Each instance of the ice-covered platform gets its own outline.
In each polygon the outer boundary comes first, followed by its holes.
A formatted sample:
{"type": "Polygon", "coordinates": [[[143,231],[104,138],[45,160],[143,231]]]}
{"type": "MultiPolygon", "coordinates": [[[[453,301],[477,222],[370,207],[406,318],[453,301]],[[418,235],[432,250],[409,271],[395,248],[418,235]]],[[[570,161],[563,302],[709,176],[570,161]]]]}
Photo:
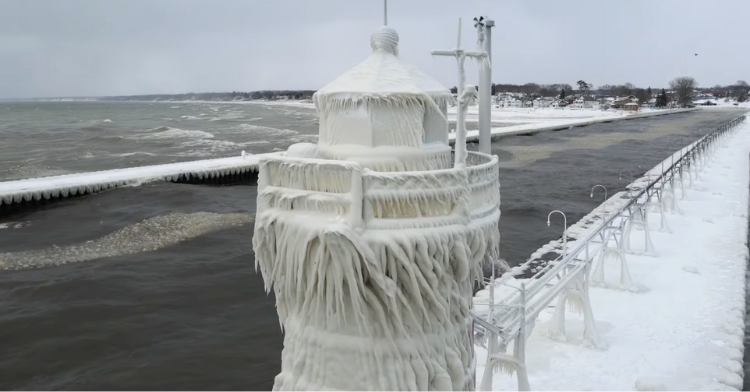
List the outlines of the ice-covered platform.
{"type": "MultiPolygon", "coordinates": [[[[592,313],[579,316],[577,310],[565,309],[559,314],[560,302],[551,301],[538,310],[530,300],[526,312],[539,315],[531,318],[525,343],[525,370],[532,390],[742,390],[744,376],[743,361],[745,326],[745,280],[748,257],[747,242],[750,135],[750,125],[745,124],[701,147],[694,143],[670,157],[630,185],[628,190],[616,193],[595,210],[568,229],[567,254],[573,253],[610,219],[601,242],[592,241],[591,253],[577,261],[590,260],[583,276],[586,283],[579,287],[589,300],[592,313]],[[626,203],[650,192],[656,197],[635,202],[631,213],[611,220],[626,203]],[[628,229],[625,222],[641,218],[649,230],[628,229]],[[613,252],[594,257],[601,247],[610,250],[619,249],[625,260],[624,266],[613,252]]],[[[492,302],[499,304],[507,301],[522,283],[534,288],[534,279],[525,278],[566,260],[563,256],[545,265],[545,255],[566,253],[560,240],[549,243],[533,254],[529,262],[504,278],[504,283],[496,287],[492,302]]],[[[515,376],[495,374],[491,383],[492,390],[514,390],[520,386],[515,376]]],[[[477,347],[477,385],[483,385],[487,356],[486,343],[477,347]]],[[[478,312],[485,312],[491,293],[484,289],[475,296],[474,305],[478,312]]],[[[512,365],[501,370],[515,371],[512,365]]]]}
{"type": "MultiPolygon", "coordinates": [[[[46,200],[55,198],[89,194],[125,186],[131,186],[160,181],[195,183],[218,181],[226,182],[253,181],[257,180],[258,164],[261,155],[247,155],[244,156],[204,160],[91,172],[0,182],[0,207],[16,203],[46,200]]],[[[274,155],[279,153],[267,154],[274,155]]]]}

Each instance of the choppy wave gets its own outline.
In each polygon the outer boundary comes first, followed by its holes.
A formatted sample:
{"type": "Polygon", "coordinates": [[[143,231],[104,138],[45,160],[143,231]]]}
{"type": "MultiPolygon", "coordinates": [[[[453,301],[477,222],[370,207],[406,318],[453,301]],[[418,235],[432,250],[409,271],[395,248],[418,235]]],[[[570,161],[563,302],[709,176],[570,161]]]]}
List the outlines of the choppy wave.
{"type": "Polygon", "coordinates": [[[148,219],[116,231],[98,239],[73,245],[60,247],[56,246],[44,249],[9,253],[0,253],[0,270],[21,270],[55,266],[157,250],[219,230],[244,225],[252,222],[254,218],[253,214],[243,213],[222,214],[207,212],[188,213],[179,213],[164,215],[148,219]]]}
{"type": "Polygon", "coordinates": [[[157,156],[157,154],[148,152],[136,151],[134,152],[123,153],[115,154],[111,154],[111,156],[116,157],[124,157],[140,155],[153,156],[157,156]]]}
{"type": "Polygon", "coordinates": [[[298,136],[290,138],[289,141],[294,143],[309,142],[318,142],[319,136],[317,135],[298,135],[298,136]]]}
{"type": "Polygon", "coordinates": [[[135,136],[135,138],[142,139],[161,139],[180,138],[203,139],[207,139],[214,138],[214,135],[208,132],[197,130],[185,130],[166,126],[162,126],[151,130],[149,133],[141,133],[135,136]]]}
{"type": "Polygon", "coordinates": [[[237,151],[242,148],[254,145],[269,144],[271,141],[263,140],[258,140],[243,142],[235,142],[226,140],[206,139],[201,139],[197,140],[193,140],[180,144],[184,147],[193,147],[194,149],[186,152],[174,154],[180,156],[207,157],[215,157],[217,153],[232,151],[237,151]]]}
{"type": "Polygon", "coordinates": [[[231,112],[226,112],[226,113],[217,117],[210,118],[207,120],[213,122],[217,121],[236,120],[244,119],[245,117],[245,113],[237,111],[229,111],[231,112]]]}
{"type": "Polygon", "coordinates": [[[110,123],[114,122],[110,119],[96,119],[94,120],[81,120],[77,122],[81,123],[90,124],[106,123],[110,123]]]}
{"type": "Polygon", "coordinates": [[[291,136],[299,134],[297,131],[286,129],[281,129],[270,127],[243,123],[231,128],[234,130],[246,132],[251,134],[254,136],[291,136]]]}
{"type": "Polygon", "coordinates": [[[185,116],[181,116],[182,119],[189,120],[202,120],[202,118],[197,116],[183,115],[185,116]]]}
{"type": "Polygon", "coordinates": [[[3,223],[0,223],[0,230],[3,229],[16,229],[28,226],[30,225],[30,222],[7,222],[3,223]]]}

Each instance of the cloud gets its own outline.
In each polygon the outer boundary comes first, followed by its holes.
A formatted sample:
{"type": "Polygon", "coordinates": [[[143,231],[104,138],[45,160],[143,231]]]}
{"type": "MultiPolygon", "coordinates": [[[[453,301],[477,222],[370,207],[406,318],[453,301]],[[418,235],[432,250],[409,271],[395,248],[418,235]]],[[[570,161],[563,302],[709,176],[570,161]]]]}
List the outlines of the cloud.
{"type": "MultiPolygon", "coordinates": [[[[382,0],[106,0],[2,0],[0,10],[0,98],[54,96],[88,96],[270,89],[317,89],[363,59],[369,54],[369,34],[382,23],[382,0]]],[[[666,86],[672,77],[692,75],[704,86],[733,83],[736,79],[748,79],[745,65],[750,59],[739,41],[750,32],[750,27],[743,19],[750,9],[750,3],[732,0],[636,0],[625,2],[535,0],[531,1],[463,0],[391,0],[389,4],[389,25],[399,30],[402,57],[450,87],[456,84],[455,63],[445,58],[431,58],[429,50],[451,48],[455,45],[457,17],[463,17],[462,46],[473,49],[476,37],[470,19],[481,14],[492,16],[497,25],[493,32],[493,81],[497,83],[573,83],[581,78],[596,85],[630,82],[640,86],[666,86]]],[[[469,81],[476,81],[476,67],[470,66],[469,81]]]]}

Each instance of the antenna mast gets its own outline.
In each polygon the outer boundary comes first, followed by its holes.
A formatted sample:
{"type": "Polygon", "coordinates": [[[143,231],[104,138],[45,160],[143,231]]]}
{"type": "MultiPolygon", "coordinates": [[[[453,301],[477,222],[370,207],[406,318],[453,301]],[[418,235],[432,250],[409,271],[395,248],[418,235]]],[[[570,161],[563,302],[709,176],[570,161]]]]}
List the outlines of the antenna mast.
{"type": "Polygon", "coordinates": [[[384,0],[384,26],[387,26],[387,0],[384,0]]]}

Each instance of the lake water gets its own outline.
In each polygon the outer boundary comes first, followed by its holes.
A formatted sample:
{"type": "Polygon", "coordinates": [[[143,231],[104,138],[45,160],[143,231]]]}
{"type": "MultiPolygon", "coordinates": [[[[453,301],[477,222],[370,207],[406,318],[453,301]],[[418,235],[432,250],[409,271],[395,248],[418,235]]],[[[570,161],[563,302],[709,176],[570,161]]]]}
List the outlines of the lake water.
{"type": "MultiPolygon", "coordinates": [[[[0,389],[135,389],[268,390],[279,370],[282,336],[272,297],[266,295],[261,277],[255,272],[251,241],[256,190],[252,185],[214,186],[162,183],[110,191],[24,210],[0,210],[0,257],[26,267],[0,274],[0,389]]],[[[317,121],[313,110],[294,107],[206,103],[5,103],[0,104],[0,180],[237,155],[243,150],[253,153],[267,152],[300,141],[316,141],[317,121]]],[[[561,235],[561,221],[546,227],[546,214],[553,209],[564,210],[571,225],[603,200],[600,190],[590,199],[591,186],[606,185],[611,195],[630,181],[626,169],[638,176],[668,155],[740,112],[736,110],[713,110],[612,123],[503,139],[493,144],[493,152],[501,158],[502,216],[500,225],[502,256],[514,265],[524,261],[536,248],[561,235]]]]}

